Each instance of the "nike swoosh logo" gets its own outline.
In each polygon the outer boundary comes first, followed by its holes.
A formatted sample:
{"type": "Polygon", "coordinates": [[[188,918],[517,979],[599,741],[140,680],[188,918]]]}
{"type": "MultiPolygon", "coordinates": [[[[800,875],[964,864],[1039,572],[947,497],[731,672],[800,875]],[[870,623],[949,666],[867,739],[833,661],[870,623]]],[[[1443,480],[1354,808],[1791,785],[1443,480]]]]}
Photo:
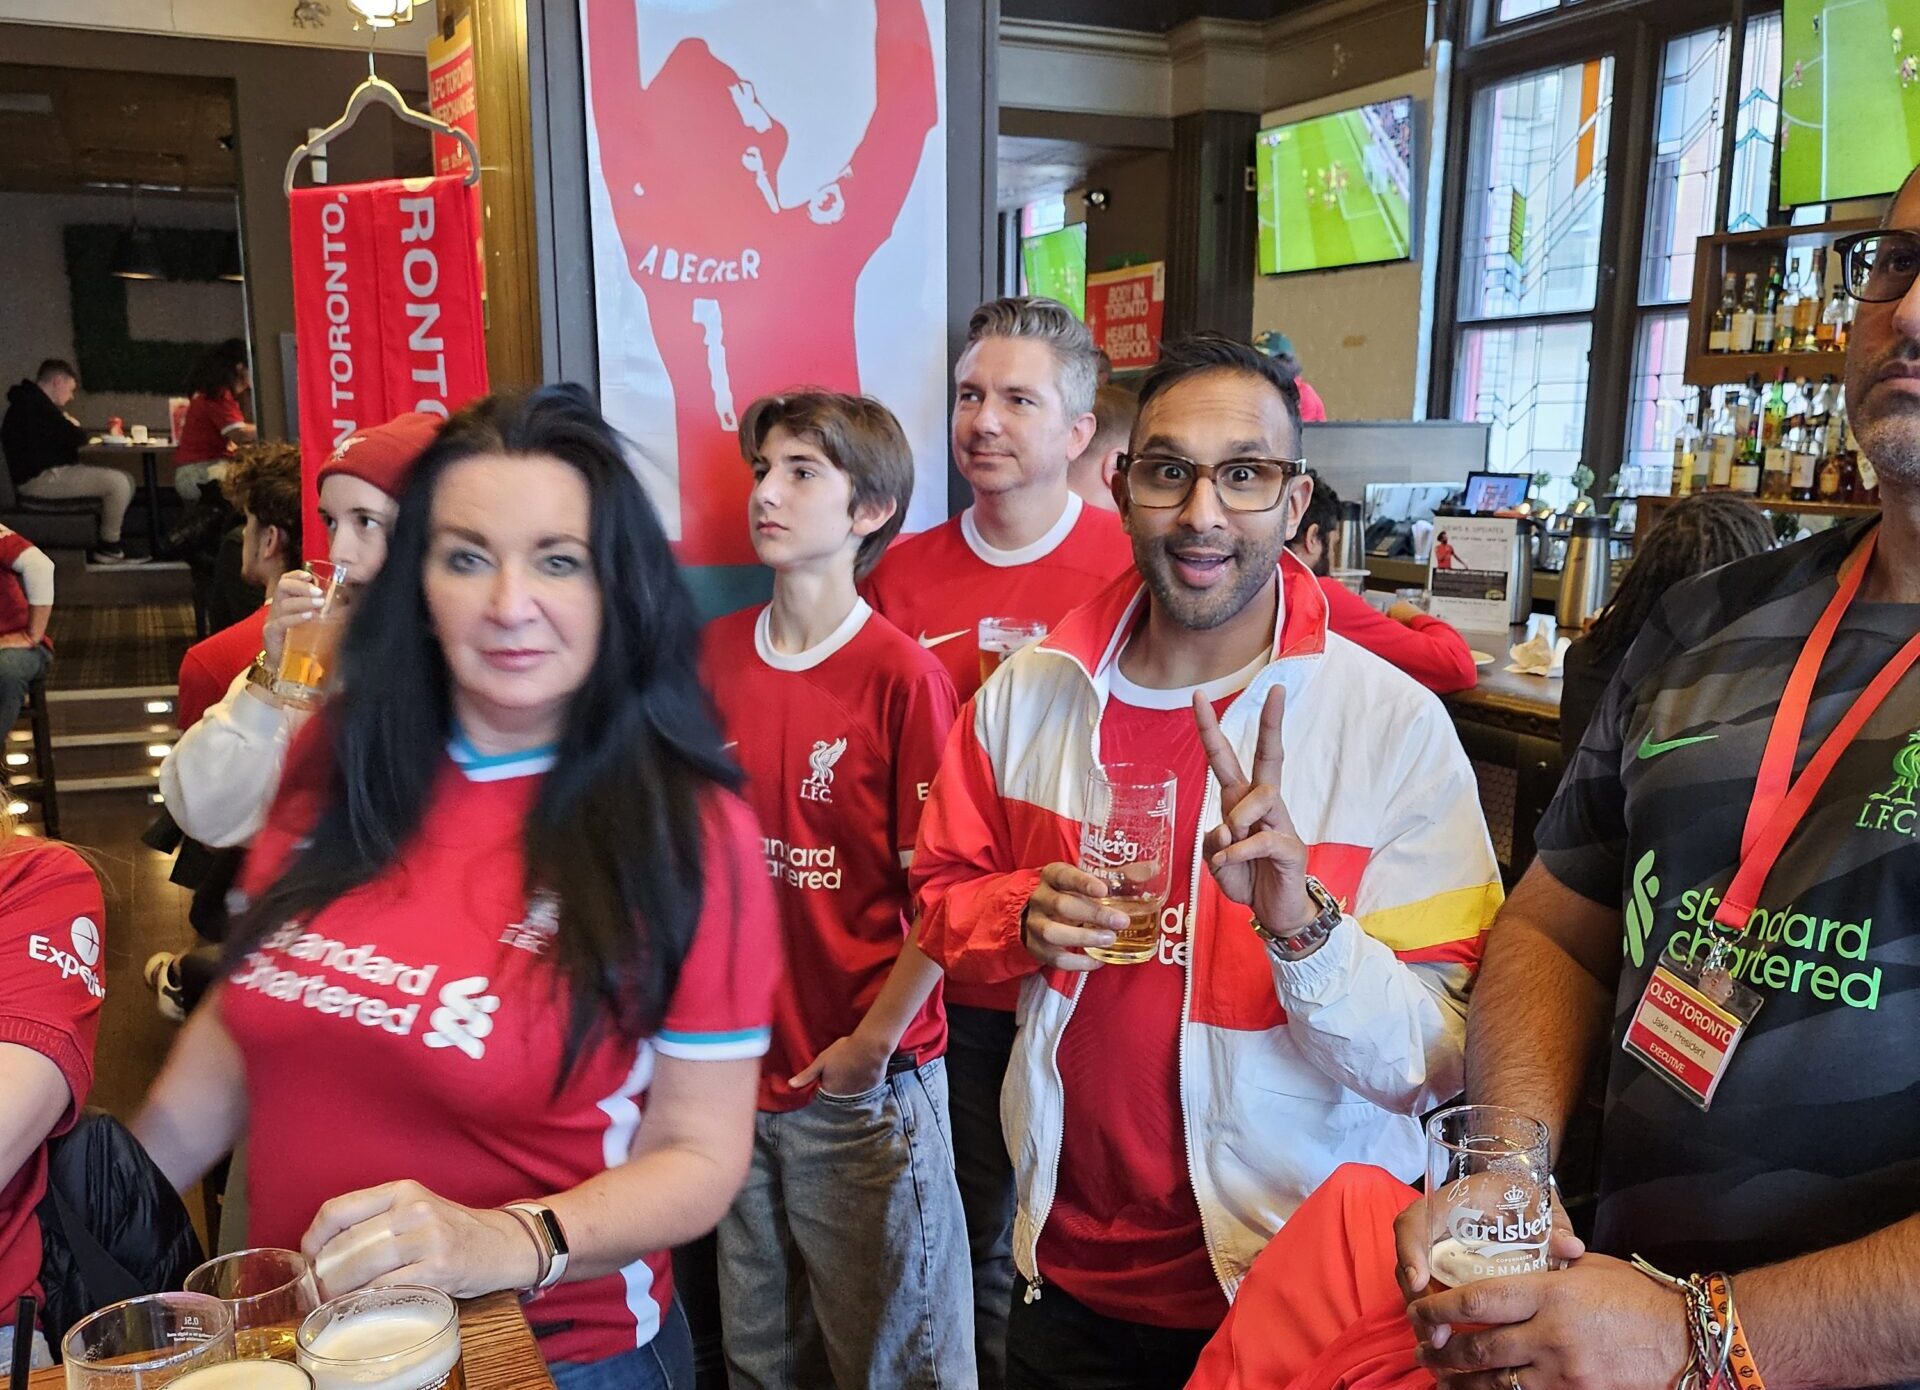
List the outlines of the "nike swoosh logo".
{"type": "Polygon", "coordinates": [[[923,648],[932,648],[964,635],[971,629],[962,629],[937,636],[928,636],[923,632],[918,639],[923,648]]]}
{"type": "Polygon", "coordinates": [[[1681,747],[1717,739],[1718,735],[1706,735],[1683,737],[1656,742],[1649,735],[1643,736],[1643,740],[1637,752],[1638,759],[1646,760],[1681,747]]]}

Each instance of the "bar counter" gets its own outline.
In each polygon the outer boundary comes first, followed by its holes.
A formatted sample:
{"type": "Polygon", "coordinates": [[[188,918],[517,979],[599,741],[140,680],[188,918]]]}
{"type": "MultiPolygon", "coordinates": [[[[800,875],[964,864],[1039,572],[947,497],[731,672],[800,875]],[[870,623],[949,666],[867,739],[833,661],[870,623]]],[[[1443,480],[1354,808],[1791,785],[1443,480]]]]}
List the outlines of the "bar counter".
{"type": "Polygon", "coordinates": [[[1534,829],[1556,790],[1564,764],[1558,739],[1562,680],[1507,672],[1511,648],[1527,638],[1529,627],[1521,623],[1503,632],[1461,631],[1470,648],[1494,656],[1494,663],[1478,669],[1476,687],[1444,698],[1479,780],[1482,804],[1498,858],[1510,887],[1534,858],[1534,829]]]}

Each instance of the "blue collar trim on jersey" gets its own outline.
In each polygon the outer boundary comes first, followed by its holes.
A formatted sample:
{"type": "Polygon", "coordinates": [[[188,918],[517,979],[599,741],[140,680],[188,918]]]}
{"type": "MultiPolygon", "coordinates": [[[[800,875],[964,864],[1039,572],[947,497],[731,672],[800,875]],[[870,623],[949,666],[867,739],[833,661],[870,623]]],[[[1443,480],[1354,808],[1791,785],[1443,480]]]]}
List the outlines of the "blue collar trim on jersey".
{"type": "Polygon", "coordinates": [[[483,755],[457,725],[448,744],[448,754],[469,781],[490,782],[546,773],[554,765],[557,749],[557,744],[501,755],[483,755]]]}

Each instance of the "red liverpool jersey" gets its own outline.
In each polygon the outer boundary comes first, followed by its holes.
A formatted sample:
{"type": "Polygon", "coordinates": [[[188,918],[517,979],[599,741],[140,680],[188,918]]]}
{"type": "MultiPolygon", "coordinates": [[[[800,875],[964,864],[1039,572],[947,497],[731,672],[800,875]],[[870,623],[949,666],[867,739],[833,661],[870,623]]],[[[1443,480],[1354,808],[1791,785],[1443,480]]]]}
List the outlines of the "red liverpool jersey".
{"type": "MultiPolygon", "coordinates": [[[[934,657],[859,601],[833,635],[803,653],[776,652],[768,638],[768,609],[746,610],[718,619],[705,630],[702,671],[749,781],[745,794],[760,823],[769,874],[780,906],[789,972],[775,999],[773,1039],[763,1074],[759,1103],[762,1111],[794,1110],[811,1099],[812,1090],[792,1091],[786,1082],[864,1018],[893,967],[912,921],[906,866],[917,836],[921,807],[956,712],[953,686],[934,657]]],[[[924,1062],[945,1052],[946,1026],[937,988],[903,1034],[898,1048],[924,1062]]]]}

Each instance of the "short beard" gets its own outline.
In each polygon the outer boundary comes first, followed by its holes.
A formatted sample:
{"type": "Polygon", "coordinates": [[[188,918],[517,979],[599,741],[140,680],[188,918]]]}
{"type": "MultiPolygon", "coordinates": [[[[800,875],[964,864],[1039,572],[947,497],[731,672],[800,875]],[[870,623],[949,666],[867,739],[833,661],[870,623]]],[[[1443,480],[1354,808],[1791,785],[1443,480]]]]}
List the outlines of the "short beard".
{"type": "Polygon", "coordinates": [[[1920,486],[1920,409],[1901,408],[1889,410],[1871,409],[1856,423],[1855,434],[1862,452],[1878,474],[1910,487],[1920,486]]]}
{"type": "Polygon", "coordinates": [[[1238,616],[1274,579],[1283,541],[1277,540],[1270,546],[1251,547],[1244,542],[1233,547],[1233,561],[1238,570],[1237,582],[1225,592],[1216,589],[1197,593],[1175,578],[1166,538],[1134,538],[1135,563],[1156,602],[1179,627],[1192,631],[1211,631],[1238,616]]]}

